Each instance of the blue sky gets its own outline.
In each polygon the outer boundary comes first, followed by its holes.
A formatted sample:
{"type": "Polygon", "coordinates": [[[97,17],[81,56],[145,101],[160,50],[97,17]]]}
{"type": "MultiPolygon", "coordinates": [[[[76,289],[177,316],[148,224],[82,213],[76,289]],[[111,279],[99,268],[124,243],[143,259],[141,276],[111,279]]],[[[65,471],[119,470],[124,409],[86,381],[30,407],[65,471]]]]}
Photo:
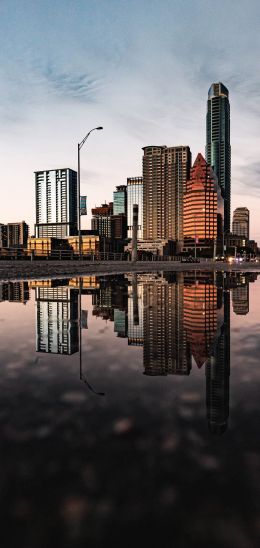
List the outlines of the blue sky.
{"type": "MultiPolygon", "coordinates": [[[[218,0],[138,0],[0,0],[0,144],[1,190],[0,222],[26,219],[30,223],[33,234],[34,212],[34,170],[68,166],[76,169],[77,142],[94,126],[103,125],[105,131],[93,133],[82,151],[82,193],[87,194],[90,207],[111,199],[115,185],[125,183],[128,176],[137,176],[142,174],[142,147],[149,144],[190,145],[194,160],[198,152],[205,152],[205,121],[207,93],[212,81],[222,81],[229,88],[231,109],[232,183],[232,209],[245,204],[251,211],[251,236],[260,241],[260,92],[260,3],[255,0],[218,0]]],[[[90,215],[84,221],[87,227],[90,221],[90,215]]]]}

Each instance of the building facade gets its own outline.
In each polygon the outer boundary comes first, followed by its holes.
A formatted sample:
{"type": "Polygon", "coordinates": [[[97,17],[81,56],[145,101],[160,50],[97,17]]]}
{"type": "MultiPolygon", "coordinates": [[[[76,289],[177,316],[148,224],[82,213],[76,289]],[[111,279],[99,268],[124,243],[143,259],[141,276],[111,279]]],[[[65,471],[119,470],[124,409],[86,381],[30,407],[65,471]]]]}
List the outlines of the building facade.
{"type": "Polygon", "coordinates": [[[244,238],[249,240],[249,216],[250,216],[248,208],[244,207],[239,207],[235,209],[233,213],[232,232],[235,235],[244,237],[244,238]]]}
{"type": "Polygon", "coordinates": [[[35,172],[36,204],[36,219],[35,230],[37,238],[44,238],[48,237],[63,238],[77,234],[78,226],[77,197],[77,173],[69,168],[60,169],[45,171],[39,171],[35,172]]]}
{"type": "Polygon", "coordinates": [[[208,164],[212,166],[217,177],[224,201],[224,232],[230,232],[231,200],[231,157],[230,134],[230,113],[229,94],[228,90],[221,82],[213,83],[210,88],[208,94],[206,125],[206,159],[208,164]]]}
{"type": "Polygon", "coordinates": [[[113,214],[113,201],[108,204],[103,204],[99,207],[92,208],[92,212],[91,227],[92,230],[97,231],[100,236],[104,236],[107,238],[111,238],[111,218],[113,214]]]}
{"type": "Polygon", "coordinates": [[[121,185],[116,187],[116,191],[113,192],[113,215],[127,214],[127,189],[126,185],[121,185]]]}
{"type": "Polygon", "coordinates": [[[7,247],[7,226],[4,224],[0,224],[0,248],[4,248],[7,247]]]}
{"type": "Polygon", "coordinates": [[[223,199],[218,185],[216,176],[201,154],[199,153],[191,170],[191,175],[187,185],[186,191],[184,195],[183,206],[183,224],[184,246],[190,241],[191,245],[200,244],[213,243],[217,238],[221,239],[223,224],[223,199]]]}
{"type": "Polygon", "coordinates": [[[188,146],[171,147],[161,146],[148,146],[143,148],[144,153],[143,158],[143,213],[144,217],[143,222],[144,227],[143,236],[146,239],[171,239],[181,243],[183,239],[183,195],[186,189],[186,183],[189,178],[191,163],[191,152],[188,146]]]}
{"type": "Polygon", "coordinates": [[[138,228],[137,237],[139,240],[143,239],[143,177],[128,177],[127,180],[127,237],[132,240],[133,220],[133,205],[136,204],[138,205],[138,228]]]}

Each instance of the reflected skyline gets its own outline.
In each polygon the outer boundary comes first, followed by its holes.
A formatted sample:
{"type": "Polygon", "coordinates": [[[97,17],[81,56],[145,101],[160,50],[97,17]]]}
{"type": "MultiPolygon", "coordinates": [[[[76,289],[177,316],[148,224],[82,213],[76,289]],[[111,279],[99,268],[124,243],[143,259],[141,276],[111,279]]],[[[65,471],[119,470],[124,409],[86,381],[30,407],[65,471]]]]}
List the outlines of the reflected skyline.
{"type": "MultiPolygon", "coordinates": [[[[25,302],[30,299],[30,291],[34,289],[36,306],[35,311],[36,353],[41,353],[70,355],[80,353],[80,378],[83,379],[81,349],[81,330],[88,330],[88,315],[92,316],[114,324],[114,336],[126,340],[124,344],[142,347],[143,374],[151,377],[173,375],[190,376],[194,367],[200,370],[205,368],[205,394],[206,416],[210,433],[221,434],[228,428],[229,406],[230,355],[230,307],[232,302],[233,312],[237,315],[246,315],[249,311],[249,285],[257,279],[257,274],[247,273],[189,273],[130,274],[107,278],[90,276],[60,280],[52,280],[8,283],[0,284],[0,301],[25,302]],[[92,302],[92,310],[82,309],[81,297],[90,294],[92,302]]],[[[84,382],[90,387],[89,382],[84,372],[84,382]]]]}

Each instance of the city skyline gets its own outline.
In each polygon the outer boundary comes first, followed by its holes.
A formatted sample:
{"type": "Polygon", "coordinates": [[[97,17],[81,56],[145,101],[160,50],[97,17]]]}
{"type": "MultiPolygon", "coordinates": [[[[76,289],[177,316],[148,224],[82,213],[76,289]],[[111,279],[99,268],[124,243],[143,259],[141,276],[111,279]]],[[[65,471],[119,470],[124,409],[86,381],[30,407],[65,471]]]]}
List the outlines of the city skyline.
{"type": "MultiPolygon", "coordinates": [[[[218,6],[218,18],[214,18],[214,27],[208,28],[214,9],[203,2],[176,2],[173,7],[168,1],[155,3],[146,10],[147,4],[117,2],[113,0],[109,6],[104,2],[78,2],[77,7],[66,1],[60,11],[58,4],[47,1],[43,5],[24,2],[22,7],[16,0],[10,5],[1,5],[1,92],[2,98],[0,111],[3,190],[2,199],[7,206],[1,212],[1,222],[6,223],[25,219],[33,227],[34,221],[34,171],[66,165],[76,170],[76,146],[87,130],[99,124],[105,125],[103,135],[91,138],[82,157],[82,193],[88,196],[89,210],[105,200],[109,201],[115,186],[125,184],[128,177],[141,175],[142,147],[151,144],[172,146],[189,145],[194,159],[198,152],[204,153],[206,141],[206,103],[208,90],[212,82],[222,81],[230,91],[232,164],[231,178],[232,190],[231,211],[240,206],[247,206],[251,213],[251,237],[260,241],[260,222],[257,217],[257,209],[260,205],[258,152],[259,148],[259,91],[257,71],[255,67],[260,38],[257,29],[260,8],[256,2],[250,1],[250,8],[245,15],[243,2],[236,2],[236,10],[222,1],[218,6]],[[69,37],[65,45],[57,31],[57,19],[61,30],[69,37]],[[239,42],[233,40],[236,35],[240,36],[239,42]]],[[[90,226],[90,214],[84,224],[90,226]]]]}

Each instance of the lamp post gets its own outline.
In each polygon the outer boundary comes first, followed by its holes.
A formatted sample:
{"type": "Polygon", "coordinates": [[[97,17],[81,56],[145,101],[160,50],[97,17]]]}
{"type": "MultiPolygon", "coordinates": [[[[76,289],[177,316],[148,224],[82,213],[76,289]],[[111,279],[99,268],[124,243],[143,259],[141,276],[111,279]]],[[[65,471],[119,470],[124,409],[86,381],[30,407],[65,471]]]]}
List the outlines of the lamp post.
{"type": "Polygon", "coordinates": [[[80,200],[80,151],[90,134],[92,132],[96,130],[102,130],[103,128],[104,127],[100,126],[90,130],[80,143],[78,143],[78,227],[79,247],[79,259],[81,260],[82,255],[81,228],[81,221],[80,200]]]}

